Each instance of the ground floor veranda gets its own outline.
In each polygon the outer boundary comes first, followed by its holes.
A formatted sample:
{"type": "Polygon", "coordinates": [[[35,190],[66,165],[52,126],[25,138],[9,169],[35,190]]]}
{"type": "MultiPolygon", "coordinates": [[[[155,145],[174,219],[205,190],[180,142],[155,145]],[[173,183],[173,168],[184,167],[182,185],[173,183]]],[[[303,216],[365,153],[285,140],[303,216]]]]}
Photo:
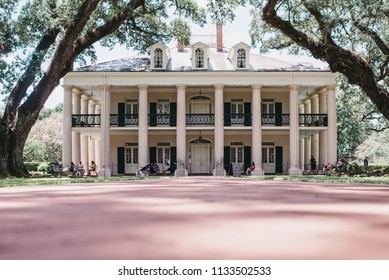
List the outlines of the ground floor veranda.
{"type": "Polygon", "coordinates": [[[244,174],[253,161],[256,167],[254,173],[256,175],[273,174],[285,174],[298,175],[308,168],[311,155],[316,159],[318,168],[323,164],[332,159],[334,152],[329,146],[334,146],[328,139],[327,127],[299,127],[297,146],[290,148],[294,142],[291,136],[289,127],[276,128],[272,127],[263,127],[259,138],[254,137],[251,128],[233,127],[223,130],[222,141],[215,140],[216,136],[214,128],[195,127],[187,128],[186,135],[178,136],[176,130],[169,127],[149,128],[146,135],[140,136],[138,129],[120,128],[111,128],[109,139],[109,149],[105,148],[106,143],[101,141],[101,129],[94,127],[88,128],[73,128],[72,135],[72,161],[76,163],[82,161],[87,171],[90,161],[96,161],[99,176],[111,176],[124,174],[133,175],[141,167],[149,163],[157,163],[161,174],[169,174],[178,176],[197,175],[210,175],[221,176],[237,173],[236,168],[240,167],[240,173],[244,174]],[[102,149],[108,150],[109,164],[104,166],[102,156],[102,149]],[[181,148],[180,157],[177,153],[181,148]]]}

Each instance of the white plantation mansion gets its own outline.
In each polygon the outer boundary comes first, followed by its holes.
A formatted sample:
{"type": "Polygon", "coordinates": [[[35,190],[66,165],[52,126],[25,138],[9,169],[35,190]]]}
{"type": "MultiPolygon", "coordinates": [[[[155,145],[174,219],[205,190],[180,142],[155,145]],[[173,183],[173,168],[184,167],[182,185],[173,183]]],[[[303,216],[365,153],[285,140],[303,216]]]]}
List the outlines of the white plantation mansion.
{"type": "Polygon", "coordinates": [[[199,42],[187,47],[180,45],[172,50],[159,43],[150,46],[150,55],[133,57],[79,68],[64,77],[63,158],[64,166],[82,161],[86,167],[92,160],[96,162],[99,176],[109,176],[123,174],[134,174],[138,168],[150,163],[158,163],[161,171],[172,171],[177,176],[204,174],[222,176],[231,172],[232,163],[243,171],[254,161],[256,167],[253,174],[301,174],[313,154],[319,164],[336,161],[337,141],[335,99],[335,82],[336,74],[304,64],[286,62],[251,53],[250,46],[239,42],[228,50],[223,48],[221,34],[215,47],[199,42]]]}

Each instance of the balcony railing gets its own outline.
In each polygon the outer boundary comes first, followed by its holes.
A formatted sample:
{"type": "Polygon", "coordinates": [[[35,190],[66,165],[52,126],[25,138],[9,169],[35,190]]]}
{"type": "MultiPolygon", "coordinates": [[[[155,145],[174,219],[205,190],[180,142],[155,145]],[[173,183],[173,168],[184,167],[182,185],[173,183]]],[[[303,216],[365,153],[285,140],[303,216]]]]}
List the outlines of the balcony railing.
{"type": "Polygon", "coordinates": [[[186,125],[191,126],[213,126],[214,124],[214,114],[187,114],[186,117],[186,125]]]}
{"type": "MultiPolygon", "coordinates": [[[[101,114],[72,114],[72,127],[83,127],[100,126],[101,122],[101,114]]],[[[299,126],[328,126],[328,114],[299,114],[299,126]]],[[[138,114],[110,114],[110,126],[138,126],[139,122],[138,114]]],[[[148,126],[176,126],[176,114],[148,114],[148,126]]],[[[214,114],[186,114],[186,126],[214,126],[214,114]]],[[[262,125],[286,126],[290,124],[290,114],[262,114],[262,125]]],[[[251,126],[252,119],[251,114],[224,114],[224,120],[225,126],[237,125],[244,126],[251,126]]]]}
{"type": "Polygon", "coordinates": [[[110,114],[110,126],[137,126],[138,124],[138,114],[110,114]]]}
{"type": "Polygon", "coordinates": [[[148,117],[148,122],[149,126],[176,126],[176,114],[149,114],[148,117]]]}
{"type": "Polygon", "coordinates": [[[73,114],[72,117],[72,127],[84,127],[99,126],[101,117],[100,114],[73,114]]]}
{"type": "Polygon", "coordinates": [[[278,126],[289,125],[290,123],[290,115],[288,114],[262,114],[262,125],[273,125],[278,126]]]}
{"type": "Polygon", "coordinates": [[[224,114],[224,120],[225,126],[235,125],[242,126],[251,126],[252,122],[252,116],[251,114],[239,113],[237,114],[224,114]]]}
{"type": "Polygon", "coordinates": [[[328,115],[326,114],[299,114],[299,125],[310,126],[327,126],[328,124],[328,115]]]}

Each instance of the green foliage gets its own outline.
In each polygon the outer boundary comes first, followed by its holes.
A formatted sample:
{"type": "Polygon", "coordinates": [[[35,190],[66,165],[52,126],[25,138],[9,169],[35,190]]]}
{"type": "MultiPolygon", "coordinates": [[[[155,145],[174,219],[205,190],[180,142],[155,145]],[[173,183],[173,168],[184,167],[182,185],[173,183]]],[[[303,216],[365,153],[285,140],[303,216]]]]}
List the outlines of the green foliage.
{"type": "Polygon", "coordinates": [[[219,0],[209,0],[207,4],[207,8],[210,15],[213,23],[218,23],[225,24],[225,23],[233,21],[235,18],[235,9],[239,6],[245,5],[247,1],[248,0],[229,0],[225,1],[219,0]]]}
{"type": "Polygon", "coordinates": [[[46,173],[50,173],[51,169],[51,167],[49,163],[45,162],[41,163],[40,163],[37,168],[37,171],[40,172],[46,173]]]}
{"type": "Polygon", "coordinates": [[[24,163],[27,170],[30,171],[36,171],[34,172],[38,171],[38,166],[42,163],[40,162],[26,162],[24,163]]]}
{"type": "Polygon", "coordinates": [[[362,122],[363,115],[368,109],[369,102],[357,87],[346,84],[348,83],[343,79],[341,79],[341,88],[337,95],[336,104],[337,106],[336,111],[337,115],[338,151],[339,158],[349,157],[354,158],[355,156],[356,149],[368,136],[370,132],[366,129],[370,124],[362,122]]]}
{"type": "Polygon", "coordinates": [[[361,174],[363,171],[363,166],[359,164],[356,162],[352,162],[347,165],[347,173],[351,175],[361,174]]]}
{"type": "Polygon", "coordinates": [[[361,162],[367,155],[371,164],[385,164],[389,163],[389,130],[385,130],[380,132],[372,132],[370,136],[360,145],[356,149],[356,156],[361,162]]]}

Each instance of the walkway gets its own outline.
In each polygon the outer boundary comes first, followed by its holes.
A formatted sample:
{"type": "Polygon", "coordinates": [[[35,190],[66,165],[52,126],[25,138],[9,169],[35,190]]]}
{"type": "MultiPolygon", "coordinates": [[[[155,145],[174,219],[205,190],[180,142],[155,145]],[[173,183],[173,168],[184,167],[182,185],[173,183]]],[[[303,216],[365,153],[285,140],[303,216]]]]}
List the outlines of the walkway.
{"type": "Polygon", "coordinates": [[[308,183],[277,181],[264,181],[235,178],[189,177],[174,179],[150,179],[135,181],[70,185],[0,188],[0,259],[389,259],[389,187],[380,185],[355,185],[308,183]]]}

